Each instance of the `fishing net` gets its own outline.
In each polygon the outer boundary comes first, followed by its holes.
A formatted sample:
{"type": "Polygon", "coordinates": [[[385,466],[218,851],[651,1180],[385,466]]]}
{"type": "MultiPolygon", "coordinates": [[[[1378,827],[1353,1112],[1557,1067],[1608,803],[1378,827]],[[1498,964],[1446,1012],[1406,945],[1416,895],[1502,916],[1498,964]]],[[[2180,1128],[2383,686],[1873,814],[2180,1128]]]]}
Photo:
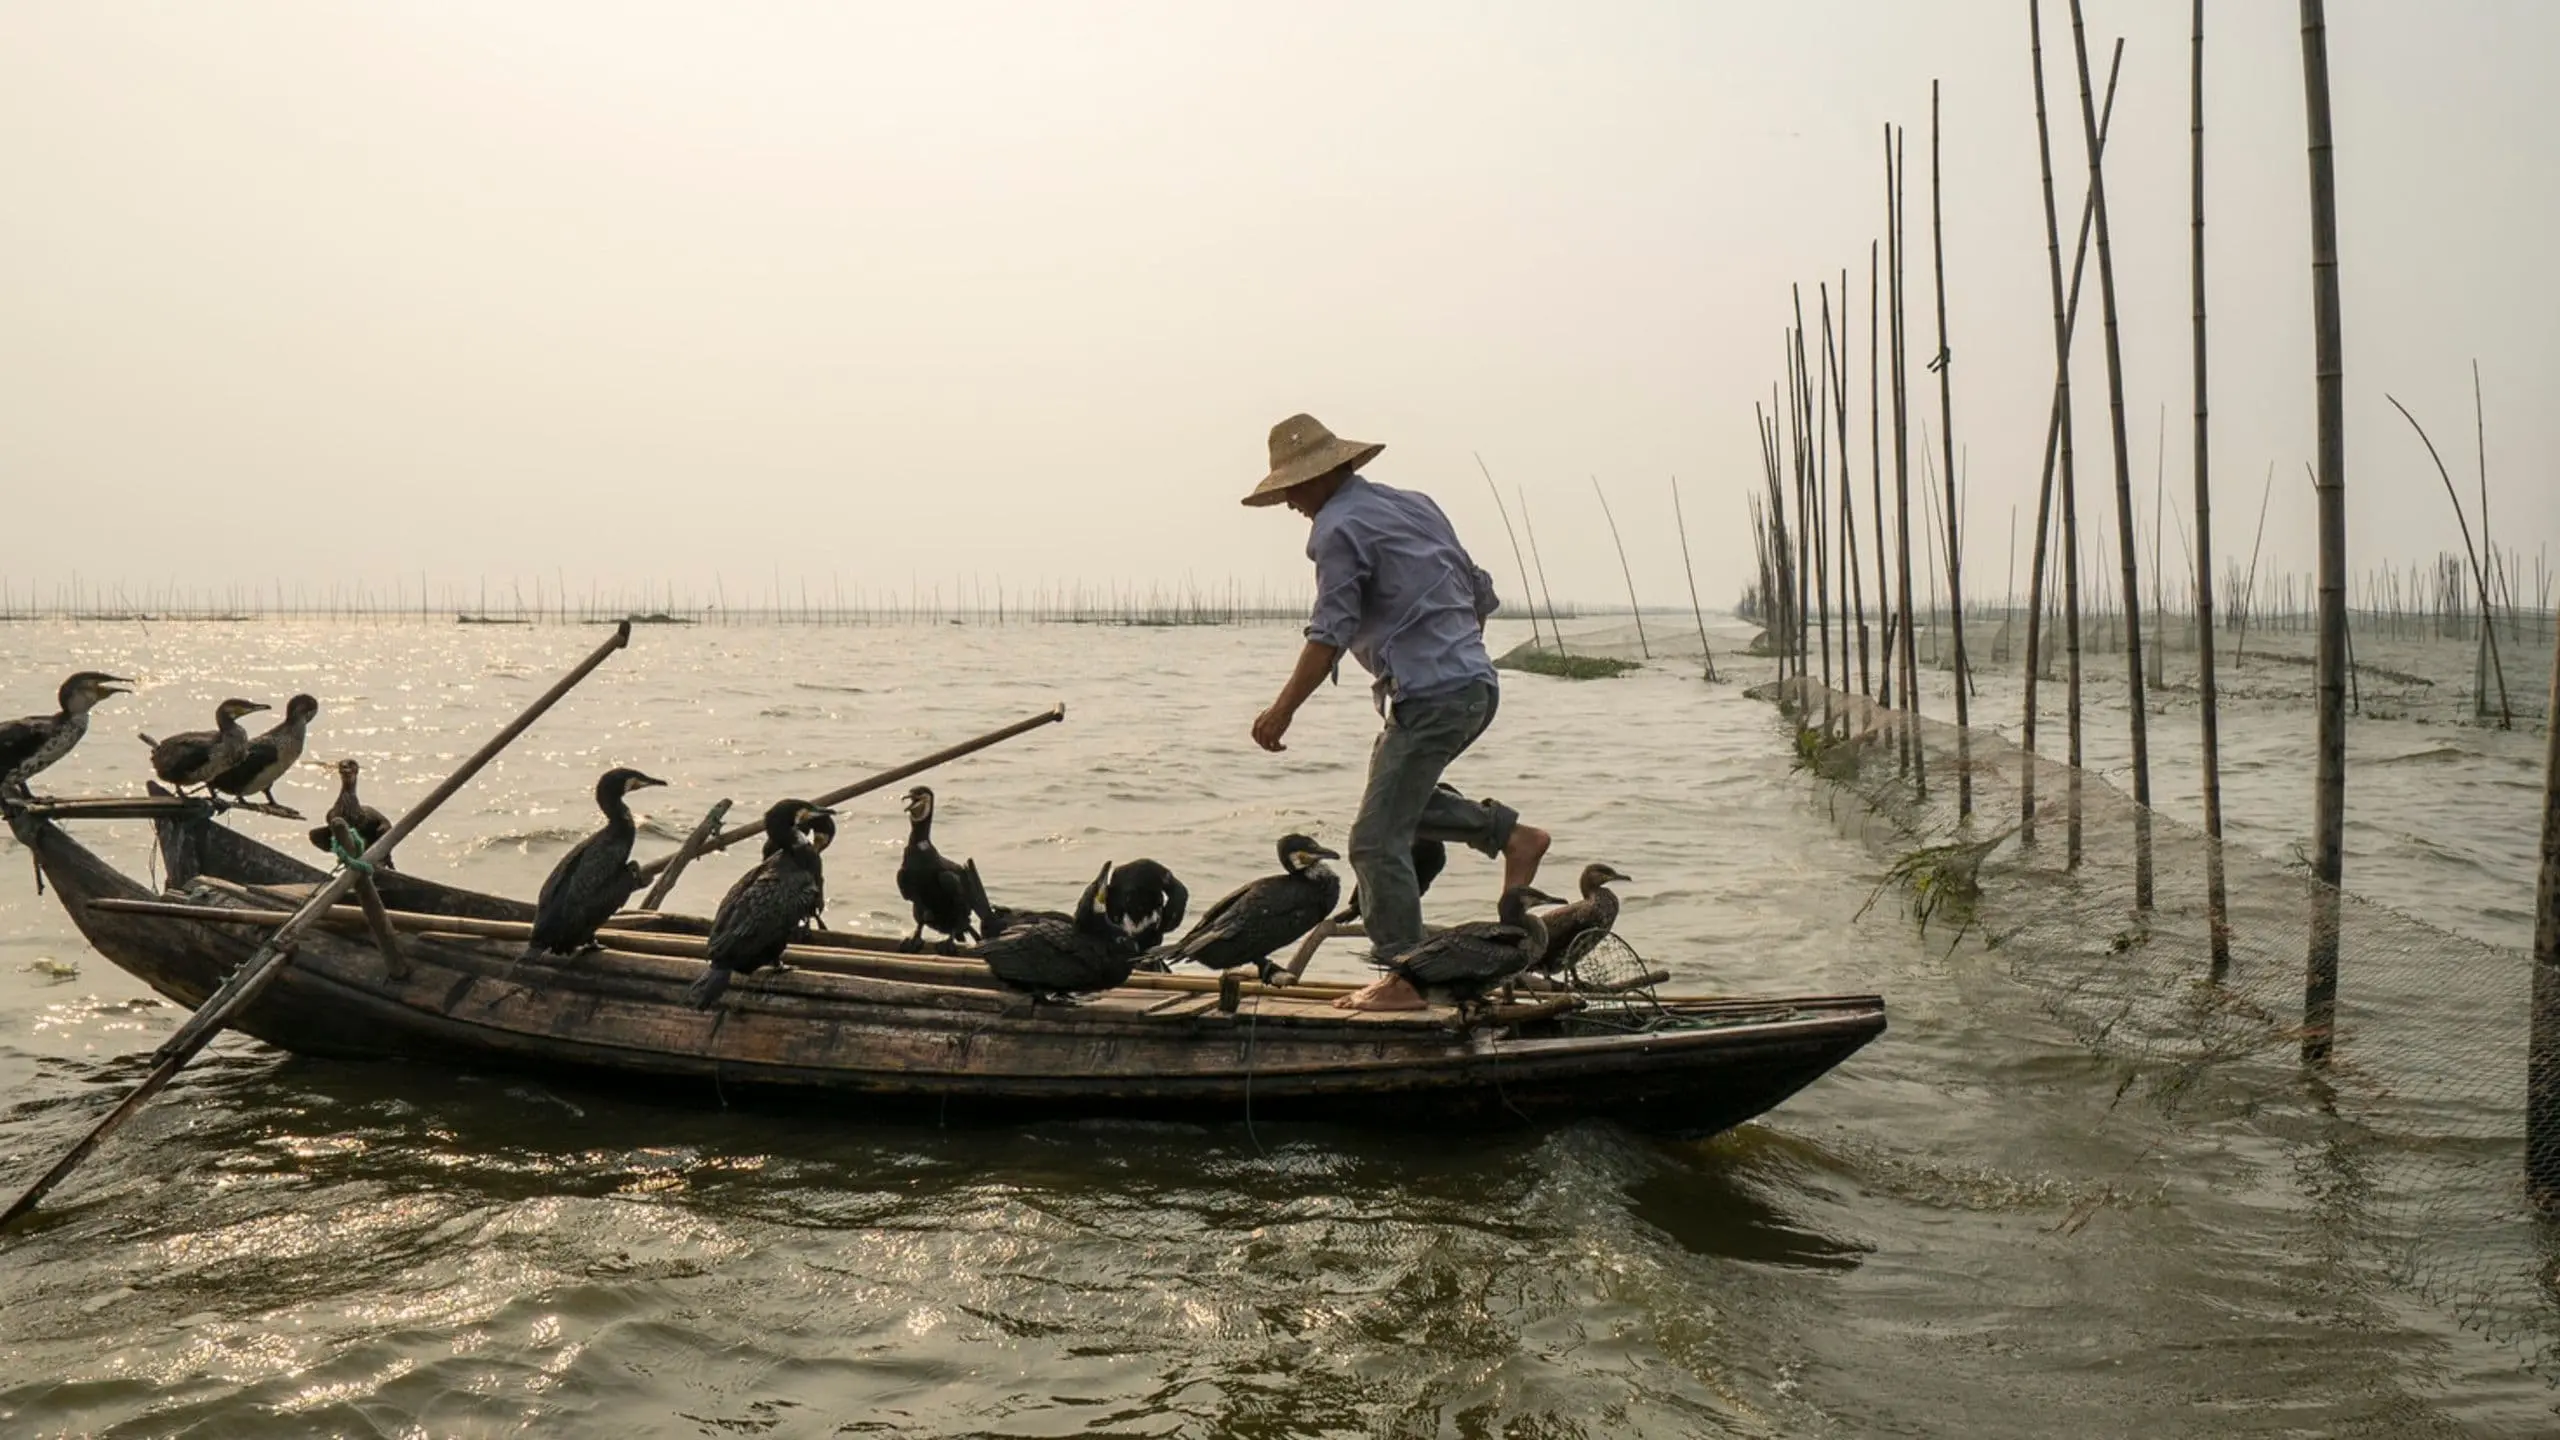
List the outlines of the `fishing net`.
{"type": "Polygon", "coordinates": [[[2141,1124],[2280,1146],[2292,1161],[2293,1195],[2333,1253],[2514,1349],[2546,1381],[2560,1381],[2560,1231],[2528,1202],[2524,1129],[2532,960],[2314,883],[2305,868],[2224,846],[2227,958],[2216,961],[2205,897],[2211,848],[2201,831],[1990,733],[1907,716],[1807,681],[1787,680],[1766,690],[1797,723],[1799,766],[1862,805],[1870,836],[1894,852],[1871,907],[1903,910],[1939,947],[1978,946],[2083,1043],[2125,1070],[2116,1110],[2141,1124]],[[2305,999],[2313,932],[2333,915],[2339,960],[2330,1054],[2322,1064],[2304,1058],[2323,1033],[2305,999]]]}

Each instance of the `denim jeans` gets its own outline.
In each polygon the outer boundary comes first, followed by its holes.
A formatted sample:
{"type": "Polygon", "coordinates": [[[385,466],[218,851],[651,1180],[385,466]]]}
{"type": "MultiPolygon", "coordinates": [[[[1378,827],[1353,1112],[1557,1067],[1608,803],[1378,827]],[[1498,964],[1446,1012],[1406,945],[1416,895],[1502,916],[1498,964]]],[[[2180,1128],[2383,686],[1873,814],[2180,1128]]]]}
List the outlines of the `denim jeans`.
{"type": "Polygon", "coordinates": [[[1362,915],[1374,955],[1387,958],[1422,939],[1420,896],[1410,851],[1417,837],[1463,843],[1491,857],[1500,855],[1518,821],[1517,811],[1492,801],[1471,801],[1441,781],[1442,772],[1489,727],[1499,706],[1498,686],[1480,681],[1443,695],[1399,700],[1390,709],[1373,749],[1364,796],[1351,830],[1348,856],[1360,887],[1362,915]]]}

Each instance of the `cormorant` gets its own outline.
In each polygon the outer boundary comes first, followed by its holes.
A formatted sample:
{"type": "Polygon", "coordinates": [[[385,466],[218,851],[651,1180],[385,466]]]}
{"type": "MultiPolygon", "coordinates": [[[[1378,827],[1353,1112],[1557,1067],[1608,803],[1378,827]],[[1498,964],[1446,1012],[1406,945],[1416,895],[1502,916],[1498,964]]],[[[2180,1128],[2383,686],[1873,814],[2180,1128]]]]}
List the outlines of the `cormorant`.
{"type": "Polygon", "coordinates": [[[1101,910],[1112,867],[1107,861],[1080,896],[1070,919],[1043,917],[1021,924],[979,947],[976,952],[1001,984],[1039,999],[1062,999],[1074,993],[1112,988],[1125,982],[1134,971],[1139,953],[1133,937],[1114,924],[1101,910]]]}
{"type": "Polygon", "coordinates": [[[265,704],[234,698],[221,702],[216,711],[216,729],[209,731],[181,733],[159,741],[144,733],[140,738],[151,747],[150,759],[155,774],[183,794],[188,785],[206,784],[240,762],[250,743],[250,737],[238,722],[243,715],[271,709],[265,704]]]}
{"type": "Polygon", "coordinates": [[[81,671],[70,676],[57,688],[58,711],[50,716],[32,716],[0,724],[0,791],[26,794],[32,777],[66,756],[86,734],[91,707],[108,696],[129,693],[130,681],[101,672],[81,671]]]}
{"type": "Polygon", "coordinates": [[[212,789],[245,801],[253,794],[262,794],[266,804],[276,804],[271,787],[298,762],[306,741],[308,725],[320,710],[317,700],[308,694],[295,694],[288,702],[283,721],[250,741],[237,762],[209,780],[212,789]]]}
{"type": "MultiPolygon", "coordinates": [[[[836,828],[832,811],[816,811],[800,829],[807,839],[812,850],[822,853],[832,844],[836,836],[836,828]]],[[[823,919],[824,893],[823,879],[821,874],[819,906],[818,912],[811,915],[807,926],[813,930],[823,930],[827,928],[823,919]]],[[[764,845],[763,855],[768,857],[778,852],[783,846],[769,836],[764,845]]]]}
{"type": "Polygon", "coordinates": [[[970,865],[949,860],[935,849],[931,833],[936,797],[930,787],[916,786],[904,796],[905,811],[911,823],[910,835],[896,876],[899,894],[911,902],[916,929],[900,948],[910,952],[922,949],[924,931],[930,927],[946,937],[937,947],[944,954],[956,953],[955,943],[974,939],[983,934],[972,898],[983,898],[983,888],[973,882],[970,865]]]}
{"type": "Polygon", "coordinates": [[[1519,886],[1506,891],[1499,902],[1497,921],[1464,923],[1432,934],[1392,958],[1386,967],[1428,998],[1447,998],[1463,1005],[1476,1000],[1530,968],[1545,954],[1549,943],[1545,923],[1528,907],[1562,903],[1532,886],[1519,886]]]}
{"type": "Polygon", "coordinates": [[[1302,833],[1281,837],[1277,847],[1282,873],[1252,881],[1216,902],[1169,952],[1172,959],[1193,961],[1218,970],[1251,965],[1267,984],[1278,967],[1269,957],[1273,952],[1294,943],[1326,918],[1340,897],[1341,879],[1324,861],[1341,857],[1302,833]]]}
{"type": "MultiPolygon", "coordinates": [[[[362,844],[368,846],[390,830],[392,822],[378,810],[362,802],[357,795],[359,761],[349,756],[337,762],[335,767],[340,779],[340,792],[326,813],[323,824],[308,832],[311,843],[319,850],[334,853],[331,828],[327,821],[344,820],[362,844]]],[[[373,863],[384,869],[395,869],[389,856],[373,863]]]]}
{"type": "Polygon", "coordinates": [[[596,931],[645,883],[629,859],[637,831],[627,803],[627,795],[635,790],[666,784],[633,768],[612,768],[595,783],[594,798],[606,824],[571,849],[553,868],[539,892],[530,942],[517,964],[547,953],[571,957],[594,947],[596,931]]]}
{"type": "Polygon", "coordinates": [[[1606,886],[1630,878],[1607,864],[1595,863],[1584,867],[1579,880],[1580,900],[1545,912],[1539,917],[1548,931],[1548,947],[1535,966],[1542,973],[1553,974],[1572,958],[1576,944],[1612,932],[1619,912],[1619,898],[1606,886]]]}
{"type": "MultiPolygon", "coordinates": [[[[1426,895],[1436,877],[1445,869],[1448,853],[1446,843],[1436,839],[1417,837],[1410,850],[1417,881],[1417,896],[1426,895]]],[[[1336,926],[1361,919],[1360,894],[1355,886],[1350,902],[1331,920],[1336,926]]]]}
{"type": "Polygon", "coordinates": [[[1157,861],[1142,858],[1112,867],[1102,900],[1103,914],[1108,921],[1135,942],[1141,954],[1159,946],[1167,933],[1179,929],[1187,910],[1188,890],[1169,869],[1157,861]]]}
{"type": "Polygon", "coordinates": [[[689,990],[688,999],[696,1008],[708,1009],[726,989],[733,974],[750,972],[778,962],[783,951],[822,904],[823,884],[820,852],[803,831],[812,818],[829,813],[800,800],[782,800],[768,808],[763,826],[770,853],[731,887],[717,909],[706,946],[707,971],[689,990]]]}

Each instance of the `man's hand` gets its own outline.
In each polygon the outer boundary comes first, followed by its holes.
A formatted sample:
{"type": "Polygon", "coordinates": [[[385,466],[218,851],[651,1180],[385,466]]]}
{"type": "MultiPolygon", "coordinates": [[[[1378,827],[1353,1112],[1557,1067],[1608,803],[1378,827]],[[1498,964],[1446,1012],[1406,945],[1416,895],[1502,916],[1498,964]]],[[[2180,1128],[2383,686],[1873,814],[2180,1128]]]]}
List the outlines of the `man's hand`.
{"type": "Polygon", "coordinates": [[[1276,704],[1259,714],[1253,723],[1251,732],[1254,740],[1264,750],[1277,753],[1286,749],[1283,739],[1293,719],[1293,711],[1276,704]]]}
{"type": "Polygon", "coordinates": [[[1342,653],[1340,648],[1311,639],[1303,648],[1290,677],[1273,703],[1255,719],[1251,731],[1254,741],[1264,750],[1277,753],[1286,749],[1283,739],[1298,709],[1330,673],[1342,653]]]}

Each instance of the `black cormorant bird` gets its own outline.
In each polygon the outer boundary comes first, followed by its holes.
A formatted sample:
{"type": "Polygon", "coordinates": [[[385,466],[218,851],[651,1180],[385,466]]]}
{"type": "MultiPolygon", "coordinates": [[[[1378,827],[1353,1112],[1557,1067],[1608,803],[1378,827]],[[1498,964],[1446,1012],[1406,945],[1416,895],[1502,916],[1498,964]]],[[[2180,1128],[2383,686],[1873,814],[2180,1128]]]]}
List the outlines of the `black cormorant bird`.
{"type": "Polygon", "coordinates": [[[1543,973],[1552,974],[1572,958],[1577,942],[1590,943],[1583,938],[1605,935],[1613,930],[1619,911],[1619,898],[1606,886],[1631,878],[1606,864],[1596,863],[1586,866],[1579,877],[1580,900],[1542,913],[1539,918],[1547,929],[1547,949],[1535,965],[1543,973]]]}
{"type": "Polygon", "coordinates": [[[261,794],[266,804],[275,805],[272,788],[299,760],[306,741],[309,723],[319,711],[318,701],[308,694],[295,694],[288,702],[283,721],[251,740],[236,763],[209,779],[211,789],[245,801],[253,794],[261,794]]]}
{"type": "Polygon", "coordinates": [[[1476,1000],[1530,968],[1547,952],[1547,926],[1529,907],[1562,903],[1532,886],[1519,886],[1506,891],[1499,902],[1497,921],[1464,923],[1432,934],[1388,960],[1387,968],[1413,985],[1427,998],[1452,1000],[1463,1005],[1476,1000]]]}
{"type": "Polygon", "coordinates": [[[183,794],[188,785],[208,784],[215,776],[226,773],[243,758],[251,739],[238,722],[242,716],[272,708],[264,704],[233,697],[220,703],[216,712],[216,729],[209,731],[181,733],[159,741],[146,734],[140,737],[150,748],[150,759],[155,774],[183,794]]]}
{"type": "Polygon", "coordinates": [[[58,711],[51,715],[32,716],[0,724],[0,792],[28,793],[28,785],[33,776],[60,760],[86,735],[91,707],[106,697],[126,693],[130,681],[100,672],[83,671],[72,674],[57,688],[58,711]]]}
{"type": "Polygon", "coordinates": [[[768,808],[763,826],[770,853],[731,887],[716,912],[706,945],[707,971],[688,991],[688,1000],[697,1008],[708,1009],[726,989],[733,974],[751,972],[779,962],[782,952],[819,908],[824,894],[820,853],[804,830],[812,818],[827,813],[802,800],[782,800],[768,808]]]}
{"type": "Polygon", "coordinates": [[[1277,847],[1282,873],[1254,880],[1217,901],[1169,952],[1172,959],[1189,960],[1217,970],[1251,965],[1267,984],[1278,967],[1269,957],[1272,953],[1295,942],[1324,920],[1340,898],[1341,879],[1324,861],[1340,858],[1338,853],[1299,833],[1281,837],[1277,847]]]}
{"type": "Polygon", "coordinates": [[[936,797],[930,787],[916,786],[905,795],[904,806],[912,828],[897,874],[898,893],[911,902],[916,929],[900,947],[908,952],[922,949],[925,929],[931,928],[946,937],[937,947],[944,954],[955,953],[955,944],[981,936],[973,895],[982,898],[984,889],[973,882],[970,865],[943,857],[934,846],[931,833],[936,797]]]}
{"type": "Polygon", "coordinates": [[[1133,940],[1141,954],[1157,947],[1168,933],[1179,929],[1187,910],[1188,890],[1169,869],[1157,861],[1142,858],[1112,867],[1102,900],[1104,918],[1133,940]]]}
{"type": "Polygon", "coordinates": [[[1138,955],[1134,938],[1110,921],[1101,908],[1113,867],[1107,862],[1081,894],[1071,918],[1042,917],[1016,926],[976,950],[1000,984],[1031,995],[1034,1000],[1064,999],[1074,993],[1112,988],[1126,981],[1135,969],[1138,955]]]}
{"type": "MultiPolygon", "coordinates": [[[[833,843],[837,833],[832,811],[815,811],[799,831],[805,835],[812,850],[822,853],[833,843]]],[[[819,910],[809,918],[808,927],[813,930],[827,929],[823,919],[824,894],[822,874],[820,884],[819,910]]],[[[763,855],[769,857],[782,848],[781,843],[769,837],[764,844],[763,855]]]]}
{"type": "Polygon", "coordinates": [[[629,859],[637,830],[626,800],[629,792],[666,783],[633,768],[615,768],[604,773],[596,784],[593,798],[606,820],[603,827],[574,846],[553,868],[539,893],[530,942],[517,963],[548,953],[569,957],[594,947],[596,931],[645,883],[629,859]]]}
{"type": "MultiPolygon", "coordinates": [[[[1440,840],[1417,837],[1410,851],[1417,881],[1417,896],[1426,895],[1436,877],[1445,869],[1448,853],[1446,844],[1440,840]]],[[[1338,926],[1361,919],[1360,894],[1355,886],[1351,900],[1331,921],[1338,926]]]]}
{"type": "MultiPolygon", "coordinates": [[[[362,802],[357,795],[359,761],[349,756],[335,763],[341,790],[327,812],[322,825],[308,832],[311,843],[319,850],[334,853],[331,828],[327,821],[344,820],[362,844],[368,846],[391,829],[391,821],[378,810],[362,802]]],[[[374,864],[383,869],[394,869],[391,858],[387,856],[374,864]]]]}

